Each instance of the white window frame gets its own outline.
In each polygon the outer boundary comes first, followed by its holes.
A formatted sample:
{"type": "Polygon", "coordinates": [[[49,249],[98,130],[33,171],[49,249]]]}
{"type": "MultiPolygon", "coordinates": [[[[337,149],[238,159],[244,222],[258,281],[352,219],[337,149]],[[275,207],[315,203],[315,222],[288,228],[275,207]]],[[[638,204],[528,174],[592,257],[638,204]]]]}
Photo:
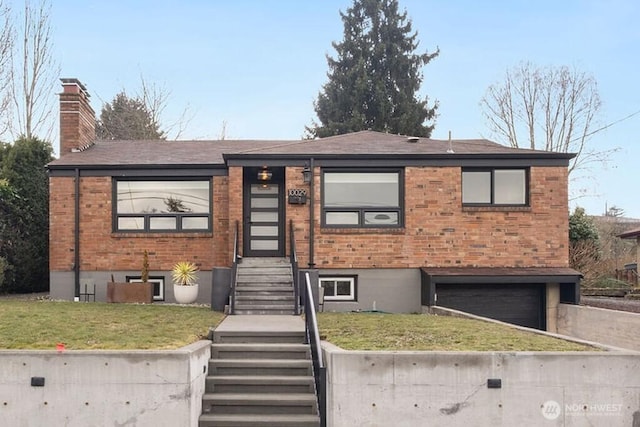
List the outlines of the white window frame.
{"type": "MultiPolygon", "coordinates": [[[[154,293],[153,298],[154,301],[164,301],[165,297],[164,296],[164,277],[149,277],[148,282],[154,284],[158,284],[158,294],[155,293],[155,286],[153,286],[154,293]]],[[[128,283],[141,283],[142,281],[141,276],[127,276],[126,278],[128,283]]]]}
{"type": "Polygon", "coordinates": [[[346,281],[350,282],[350,295],[332,295],[330,296],[323,292],[324,298],[323,296],[324,301],[356,301],[356,276],[326,276],[319,278],[319,287],[326,289],[325,282],[333,282],[334,290],[334,294],[337,287],[337,282],[342,282],[346,281]]]}

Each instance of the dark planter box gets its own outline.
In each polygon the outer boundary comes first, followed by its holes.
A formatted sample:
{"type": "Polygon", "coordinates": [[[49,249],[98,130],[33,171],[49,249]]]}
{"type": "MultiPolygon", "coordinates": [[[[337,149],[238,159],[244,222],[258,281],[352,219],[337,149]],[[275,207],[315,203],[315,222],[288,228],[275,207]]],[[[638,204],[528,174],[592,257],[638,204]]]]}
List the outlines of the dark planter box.
{"type": "Polygon", "coordinates": [[[111,282],[107,282],[107,302],[114,303],[153,303],[153,284],[148,282],[141,283],[111,282]]]}

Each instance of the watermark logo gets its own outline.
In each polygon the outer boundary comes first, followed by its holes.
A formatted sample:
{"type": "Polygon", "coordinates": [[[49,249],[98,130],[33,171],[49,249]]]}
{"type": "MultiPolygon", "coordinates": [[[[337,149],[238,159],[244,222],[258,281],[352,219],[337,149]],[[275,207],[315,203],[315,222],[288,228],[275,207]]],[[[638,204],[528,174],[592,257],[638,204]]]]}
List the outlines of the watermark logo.
{"type": "Polygon", "coordinates": [[[557,420],[564,411],[565,416],[618,416],[622,415],[623,404],[605,403],[586,404],[584,403],[571,403],[565,404],[563,408],[559,403],[553,400],[550,400],[543,403],[541,410],[543,417],[548,420],[557,420]]]}
{"type": "Polygon", "coordinates": [[[561,412],[561,407],[559,403],[553,400],[545,401],[542,406],[541,411],[544,418],[550,420],[555,420],[560,416],[561,412]]]}

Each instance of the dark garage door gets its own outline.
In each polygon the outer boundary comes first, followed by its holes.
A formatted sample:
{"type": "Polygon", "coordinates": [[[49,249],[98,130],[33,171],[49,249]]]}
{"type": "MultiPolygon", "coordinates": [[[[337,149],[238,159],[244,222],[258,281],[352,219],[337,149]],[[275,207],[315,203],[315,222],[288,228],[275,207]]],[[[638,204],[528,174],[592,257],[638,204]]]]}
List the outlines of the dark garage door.
{"type": "Polygon", "coordinates": [[[471,313],[477,315],[532,328],[545,329],[543,290],[545,285],[537,284],[438,284],[436,288],[437,300],[437,305],[471,313]]]}

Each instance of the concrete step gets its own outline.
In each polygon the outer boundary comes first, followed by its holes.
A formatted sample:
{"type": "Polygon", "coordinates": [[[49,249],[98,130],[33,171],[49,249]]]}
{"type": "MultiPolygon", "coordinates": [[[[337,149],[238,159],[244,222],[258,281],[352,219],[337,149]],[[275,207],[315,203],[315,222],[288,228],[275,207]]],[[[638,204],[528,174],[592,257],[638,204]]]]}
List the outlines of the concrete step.
{"type": "Polygon", "coordinates": [[[307,359],[310,355],[309,346],[305,344],[291,343],[237,343],[233,344],[229,343],[216,343],[211,345],[211,357],[215,359],[307,359]]]}
{"type": "Polygon", "coordinates": [[[256,283],[263,284],[278,284],[282,283],[287,284],[292,284],[292,276],[290,272],[288,274],[268,275],[263,274],[265,273],[255,274],[242,274],[242,272],[238,272],[236,279],[236,284],[252,284],[256,283]]]}
{"type": "Polygon", "coordinates": [[[236,308],[245,304],[258,305],[262,304],[267,305],[288,305],[292,306],[295,300],[293,294],[289,295],[236,295],[236,308]]]}
{"type": "Polygon", "coordinates": [[[247,308],[246,306],[242,308],[234,310],[234,314],[239,315],[249,315],[253,316],[262,315],[294,315],[295,313],[293,308],[285,309],[276,309],[263,307],[259,308],[247,308]]]}
{"type": "Polygon", "coordinates": [[[291,264],[289,259],[284,257],[246,257],[242,259],[239,265],[243,267],[252,266],[268,267],[269,266],[273,267],[282,266],[290,266],[291,264]]]}
{"type": "Polygon", "coordinates": [[[291,415],[276,414],[268,415],[245,415],[223,414],[203,414],[199,420],[199,427],[294,427],[320,427],[320,421],[318,416],[305,414],[291,415]]]}
{"type": "Polygon", "coordinates": [[[242,310],[265,311],[273,310],[286,311],[292,311],[294,308],[294,303],[292,302],[289,303],[276,301],[272,303],[269,301],[262,301],[259,303],[251,303],[244,300],[241,304],[239,300],[235,306],[235,310],[242,310]]]}
{"type": "Polygon", "coordinates": [[[202,400],[202,406],[203,414],[211,413],[218,414],[305,414],[311,415],[318,414],[317,402],[315,394],[309,393],[287,393],[275,394],[253,393],[205,393],[202,400]]]}
{"type": "Polygon", "coordinates": [[[253,286],[251,287],[244,287],[236,288],[236,297],[248,296],[255,295],[279,295],[286,296],[293,295],[293,288],[284,286],[264,287],[257,287],[253,286]]]}
{"type": "Polygon", "coordinates": [[[225,376],[239,375],[256,376],[264,375],[269,376],[308,376],[312,375],[312,363],[310,360],[268,359],[209,359],[209,375],[214,376],[220,375],[225,376]]]}
{"type": "Polygon", "coordinates": [[[238,274],[255,275],[283,275],[290,274],[292,270],[289,265],[285,266],[274,267],[266,266],[254,266],[246,267],[248,266],[239,265],[237,270],[238,274]]]}
{"type": "Polygon", "coordinates": [[[251,376],[246,376],[210,376],[206,378],[206,384],[205,393],[211,393],[215,392],[218,393],[315,393],[314,377],[310,376],[263,376],[265,375],[251,376]]]}
{"type": "MultiPolygon", "coordinates": [[[[213,330],[213,339],[214,343],[304,343],[305,339],[305,331],[225,331],[213,330]]],[[[255,322],[260,322],[259,317],[255,322]]]]}
{"type": "Polygon", "coordinates": [[[277,291],[284,290],[293,291],[293,285],[290,283],[236,283],[236,292],[239,291],[246,290],[250,291],[255,289],[256,290],[272,290],[277,291]]]}

